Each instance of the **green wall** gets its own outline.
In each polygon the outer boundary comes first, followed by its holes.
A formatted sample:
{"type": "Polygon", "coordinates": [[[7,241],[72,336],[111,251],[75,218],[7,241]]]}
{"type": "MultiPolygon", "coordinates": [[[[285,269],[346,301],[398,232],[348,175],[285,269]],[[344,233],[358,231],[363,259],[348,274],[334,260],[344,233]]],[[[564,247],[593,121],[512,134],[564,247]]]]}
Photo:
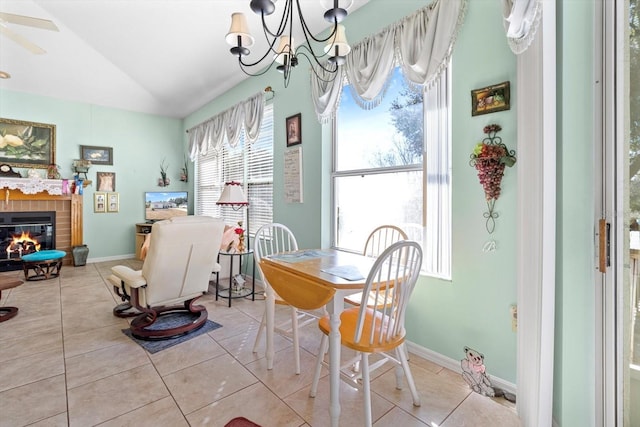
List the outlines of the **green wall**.
{"type": "Polygon", "coordinates": [[[134,253],[134,223],[144,221],[144,191],[162,190],[156,185],[160,174],[160,164],[163,158],[167,159],[171,184],[168,190],[188,189],[189,185],[179,181],[180,168],[183,162],[183,129],[181,120],[167,118],[86,104],[3,90],[0,94],[0,117],[56,124],[56,161],[64,178],[71,178],[73,174],[71,167],[72,160],[80,157],[80,145],[89,145],[113,147],[114,166],[92,165],[87,177],[94,183],[84,189],[83,224],[84,243],[90,247],[89,260],[117,258],[134,253]],[[118,213],[93,213],[93,195],[96,189],[96,173],[98,172],[116,172],[115,189],[120,194],[120,209],[118,213]]]}
{"type": "Polygon", "coordinates": [[[596,324],[594,242],[594,145],[596,140],[593,123],[596,112],[594,108],[595,79],[594,72],[594,24],[595,2],[570,1],[566,0],[558,3],[557,10],[558,23],[557,46],[558,53],[557,92],[558,96],[557,177],[557,252],[555,338],[554,417],[559,426],[590,426],[599,425],[595,421],[595,409],[592,404],[595,398],[595,328],[596,324]]]}
{"type": "MultiPolygon", "coordinates": [[[[516,170],[508,169],[504,177],[501,196],[495,206],[499,216],[495,232],[491,236],[486,232],[483,214],[486,209],[483,192],[474,170],[468,163],[472,149],[483,137],[482,129],[486,124],[499,123],[503,128],[501,135],[504,142],[512,149],[516,148],[515,109],[472,118],[470,107],[470,90],[506,81],[515,88],[515,58],[508,49],[502,28],[500,3],[492,0],[472,0],[469,5],[467,16],[454,50],[453,65],[453,269],[451,281],[423,278],[418,283],[407,314],[409,339],[416,344],[456,360],[463,359],[463,346],[467,345],[484,353],[488,373],[515,383],[516,361],[516,334],[512,332],[509,309],[516,299],[515,219],[516,211],[516,170]],[[483,245],[490,239],[496,240],[497,251],[484,254],[483,245]]],[[[274,100],[275,137],[274,220],[288,225],[296,235],[301,247],[327,246],[330,242],[330,126],[322,126],[317,122],[310,99],[309,77],[305,70],[308,65],[304,62],[295,70],[288,88],[284,89],[281,76],[274,69],[260,77],[252,78],[234,88],[185,119],[185,129],[190,128],[267,86],[272,86],[276,93],[274,100]],[[285,203],[283,193],[283,154],[286,147],[284,136],[285,117],[302,112],[304,204],[285,203]]],[[[348,38],[352,44],[389,25],[425,5],[424,1],[393,1],[373,0],[365,7],[351,14],[345,22],[348,38]]],[[[512,104],[517,95],[512,92],[512,104]]]]}
{"type": "MultiPolygon", "coordinates": [[[[71,176],[70,164],[79,154],[79,144],[114,147],[114,166],[93,166],[89,177],[95,181],[95,171],[114,171],[122,208],[118,214],[93,214],[92,197],[96,185],[86,188],[84,239],[90,248],[90,259],[118,258],[134,252],[133,224],[143,219],[142,192],[157,189],[160,162],[167,157],[172,189],[193,189],[192,184],[177,181],[187,138],[184,131],[270,85],[274,88],[275,139],[274,220],[288,224],[296,234],[302,247],[326,246],[329,242],[330,220],[330,128],[317,123],[310,99],[308,74],[304,62],[294,73],[288,88],[283,88],[281,76],[273,71],[238,85],[182,121],[20,93],[0,90],[0,113],[2,117],[57,124],[57,162],[66,177],[71,176]],[[284,203],[283,191],[284,118],[302,112],[304,204],[284,203]]],[[[473,168],[468,165],[469,153],[481,138],[484,124],[500,123],[502,140],[512,149],[516,146],[515,109],[476,117],[470,115],[470,90],[508,80],[511,84],[511,102],[515,106],[515,57],[507,48],[502,27],[500,2],[496,0],[471,0],[464,25],[459,35],[453,58],[453,280],[420,279],[408,311],[408,332],[410,341],[455,360],[462,359],[464,344],[483,352],[489,374],[516,383],[516,335],[510,329],[509,307],[516,300],[516,166],[506,171],[496,210],[500,214],[494,234],[489,235],[484,228],[484,199],[473,168]],[[496,240],[497,251],[484,254],[482,247],[488,239],[496,240]]],[[[558,245],[554,417],[559,425],[593,425],[595,316],[593,283],[592,200],[593,186],[592,76],[593,2],[568,1],[558,2],[558,245]]],[[[348,39],[353,43],[425,5],[425,1],[396,1],[372,0],[369,5],[351,14],[346,21],[348,39]]]]}

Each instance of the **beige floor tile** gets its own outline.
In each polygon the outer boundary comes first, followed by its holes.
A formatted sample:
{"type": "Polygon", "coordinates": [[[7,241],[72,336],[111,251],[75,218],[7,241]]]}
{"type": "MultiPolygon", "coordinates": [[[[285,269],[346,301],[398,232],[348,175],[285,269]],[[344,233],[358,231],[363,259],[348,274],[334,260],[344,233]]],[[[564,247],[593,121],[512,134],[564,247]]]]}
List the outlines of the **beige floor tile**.
{"type": "Polygon", "coordinates": [[[56,332],[52,333],[46,332],[37,334],[17,337],[10,339],[2,340],[0,347],[0,366],[4,361],[21,358],[27,356],[46,351],[58,350],[62,351],[62,332],[56,332]]]}
{"type": "Polygon", "coordinates": [[[145,350],[133,341],[123,342],[123,343],[81,354],[70,358],[66,358],[67,382],[67,388],[70,389],[144,365],[151,363],[145,350]]]}
{"type": "Polygon", "coordinates": [[[65,333],[64,338],[65,357],[68,358],[76,356],[80,354],[131,341],[116,324],[108,326],[74,334],[69,333],[65,333]]]}
{"type": "Polygon", "coordinates": [[[0,391],[4,391],[27,384],[60,375],[65,373],[62,349],[57,349],[38,353],[23,357],[6,361],[0,364],[0,391]]]}
{"type": "Polygon", "coordinates": [[[376,422],[374,424],[375,427],[395,427],[399,426],[406,427],[431,427],[412,416],[398,407],[394,407],[393,409],[384,415],[376,422]]]}
{"type": "Polygon", "coordinates": [[[0,393],[0,408],[2,408],[0,419],[0,427],[12,427],[23,426],[59,415],[66,411],[66,406],[65,379],[63,374],[18,387],[0,393]]]}
{"type": "MultiPolygon", "coordinates": [[[[324,367],[316,399],[308,395],[321,334],[315,323],[299,328],[302,353],[302,375],[295,375],[291,340],[276,334],[276,357],[273,371],[266,370],[264,333],[256,354],[251,351],[264,309],[264,300],[235,299],[230,309],[225,298],[215,302],[215,293],[205,294],[199,301],[208,308],[210,319],[224,326],[153,355],[148,353],[122,333],[129,323],[112,315],[112,309],[119,301],[106,279],[115,265],[126,265],[135,270],[143,266],[140,260],[124,259],[76,267],[64,266],[61,277],[50,280],[27,282],[2,294],[1,303],[20,307],[19,315],[0,326],[0,391],[0,427],[31,425],[43,427],[104,425],[113,426],[152,426],[221,425],[238,416],[244,416],[266,427],[274,425],[316,427],[329,425],[327,371],[324,367]]],[[[514,404],[502,399],[491,399],[473,393],[459,375],[411,353],[410,363],[422,401],[422,407],[414,408],[408,388],[396,390],[392,363],[373,374],[373,416],[376,427],[419,426],[519,426],[514,404]]],[[[362,393],[341,382],[341,426],[362,425],[363,413],[362,393]]],[[[277,322],[288,321],[290,316],[287,307],[277,306],[276,313],[277,322]]],[[[23,271],[1,272],[0,276],[23,278],[23,271]]],[[[352,351],[342,348],[343,363],[355,355],[352,351]]]]}
{"type": "Polygon", "coordinates": [[[521,424],[515,410],[507,407],[496,401],[498,399],[486,397],[474,392],[469,395],[460,405],[441,425],[443,427],[463,427],[467,426],[480,427],[492,427],[496,426],[505,427],[519,427],[521,424]]]}
{"type": "Polygon", "coordinates": [[[68,419],[67,412],[65,412],[57,415],[29,425],[31,427],[68,427],[68,419]]]}
{"type": "Polygon", "coordinates": [[[0,342],[7,340],[45,333],[61,333],[62,327],[60,321],[60,314],[56,313],[36,316],[24,313],[24,310],[20,310],[17,316],[4,323],[0,327],[0,342]]]}
{"type": "Polygon", "coordinates": [[[164,381],[183,413],[188,414],[234,393],[258,381],[247,369],[229,355],[224,355],[199,364],[165,376],[164,381]]]}
{"type": "Polygon", "coordinates": [[[418,393],[421,399],[421,407],[414,407],[410,391],[405,381],[401,390],[396,389],[395,370],[390,370],[372,382],[372,390],[381,395],[391,402],[429,425],[434,424],[439,426],[447,416],[452,413],[462,400],[466,398],[471,391],[460,375],[446,369],[436,374],[417,366],[411,366],[412,372],[418,393]]]}
{"type": "Polygon", "coordinates": [[[226,354],[225,350],[207,334],[203,334],[199,336],[154,354],[150,354],[150,358],[158,372],[163,376],[200,363],[207,360],[226,354]]]}
{"type": "Polygon", "coordinates": [[[266,358],[262,358],[254,362],[247,364],[246,367],[279,397],[284,398],[304,388],[308,389],[312,382],[315,366],[316,358],[304,350],[300,350],[300,357],[301,371],[298,376],[295,372],[295,362],[292,347],[276,353],[272,370],[267,370],[267,365],[266,358]]]}
{"type": "Polygon", "coordinates": [[[169,395],[168,391],[154,368],[149,364],[68,390],[68,407],[70,426],[84,427],[107,421],[165,397],[169,395]]]}
{"type": "Polygon", "coordinates": [[[62,315],[63,328],[66,334],[75,334],[111,325],[118,326],[122,329],[127,328],[129,325],[125,319],[119,318],[113,315],[112,310],[115,305],[113,302],[101,302],[89,305],[74,305],[70,307],[66,307],[62,315]]]}
{"type": "MultiPolygon", "coordinates": [[[[314,427],[323,427],[330,426],[329,405],[329,384],[328,377],[324,376],[319,383],[317,393],[315,398],[309,397],[309,387],[304,388],[284,399],[285,403],[298,413],[308,423],[314,427]]],[[[340,384],[340,404],[341,408],[340,421],[340,425],[349,426],[358,426],[363,424],[364,414],[363,393],[359,390],[353,388],[341,381],[340,384]]],[[[392,409],[394,405],[372,391],[372,418],[374,422],[392,409]]]]}
{"type": "Polygon", "coordinates": [[[171,397],[167,397],[151,403],[101,424],[100,427],[162,427],[160,426],[175,427],[187,426],[189,425],[173,399],[171,397]]]}
{"type": "Polygon", "coordinates": [[[261,383],[257,383],[226,397],[188,415],[187,419],[192,426],[222,427],[233,418],[241,416],[263,426],[294,427],[302,425],[305,421],[261,383]]]}

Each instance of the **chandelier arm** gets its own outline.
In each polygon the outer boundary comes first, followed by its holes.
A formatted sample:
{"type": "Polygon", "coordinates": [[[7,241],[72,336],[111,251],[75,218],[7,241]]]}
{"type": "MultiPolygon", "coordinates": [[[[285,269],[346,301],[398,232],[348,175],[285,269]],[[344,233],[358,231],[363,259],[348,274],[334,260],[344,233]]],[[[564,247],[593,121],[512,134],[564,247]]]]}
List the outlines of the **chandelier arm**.
{"type": "Polygon", "coordinates": [[[296,0],[296,5],[297,5],[299,21],[300,21],[307,44],[311,45],[310,44],[309,37],[313,40],[319,43],[323,43],[328,41],[334,36],[337,31],[338,21],[334,17],[333,29],[329,35],[325,38],[316,38],[308,26],[304,18],[300,5],[300,1],[296,0]]]}
{"type": "Polygon", "coordinates": [[[337,65],[332,68],[328,68],[319,61],[314,57],[314,61],[312,61],[306,53],[302,52],[298,52],[298,56],[304,56],[310,64],[312,70],[318,79],[326,82],[330,82],[334,80],[335,76],[338,72],[339,68],[337,65]],[[314,66],[314,62],[322,69],[326,72],[334,75],[334,77],[328,80],[323,78],[317,72],[314,66]]]}
{"type": "Polygon", "coordinates": [[[300,45],[296,54],[297,55],[304,56],[308,60],[311,65],[316,64],[328,72],[333,73],[337,70],[331,68],[327,68],[323,63],[318,60],[321,58],[328,56],[331,51],[326,52],[320,55],[316,55],[314,51],[306,45],[300,45]],[[309,55],[304,52],[304,50],[308,51],[311,56],[313,60],[309,58],[309,55]]]}
{"type": "Polygon", "coordinates": [[[274,63],[274,61],[273,61],[263,70],[257,73],[252,73],[248,72],[245,68],[251,67],[254,66],[260,62],[259,60],[258,62],[251,64],[246,64],[241,61],[241,58],[239,58],[239,67],[243,73],[244,73],[249,76],[254,77],[260,76],[264,74],[269,71],[272,67],[274,63]]]}
{"type": "Polygon", "coordinates": [[[265,20],[265,16],[264,12],[261,12],[261,18],[263,31],[268,42],[269,38],[268,35],[275,38],[280,37],[283,33],[286,27],[286,23],[289,21],[289,17],[291,14],[290,7],[289,5],[291,0],[287,0],[278,28],[277,32],[272,32],[269,28],[265,20]]]}
{"type": "MultiPolygon", "coordinates": [[[[268,56],[270,52],[276,52],[273,48],[274,45],[277,39],[273,39],[271,42],[270,46],[262,57],[256,61],[251,63],[246,63],[242,61],[242,56],[239,57],[239,63],[244,66],[247,67],[251,67],[255,66],[259,64],[268,56]]],[[[273,60],[271,64],[269,67],[270,68],[273,63],[273,60]]],[[[260,74],[255,74],[257,75],[261,75],[262,73],[260,74]]]]}

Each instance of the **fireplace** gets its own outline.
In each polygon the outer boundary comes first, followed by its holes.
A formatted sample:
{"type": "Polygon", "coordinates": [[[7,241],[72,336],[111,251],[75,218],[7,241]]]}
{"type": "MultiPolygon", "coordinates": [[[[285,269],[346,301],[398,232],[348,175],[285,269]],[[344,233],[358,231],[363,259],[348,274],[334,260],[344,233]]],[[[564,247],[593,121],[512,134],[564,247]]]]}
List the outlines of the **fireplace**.
{"type": "Polygon", "coordinates": [[[31,211],[29,212],[8,212],[0,213],[0,271],[7,271],[22,269],[22,256],[31,253],[44,250],[55,249],[55,233],[56,211],[31,211]]]}

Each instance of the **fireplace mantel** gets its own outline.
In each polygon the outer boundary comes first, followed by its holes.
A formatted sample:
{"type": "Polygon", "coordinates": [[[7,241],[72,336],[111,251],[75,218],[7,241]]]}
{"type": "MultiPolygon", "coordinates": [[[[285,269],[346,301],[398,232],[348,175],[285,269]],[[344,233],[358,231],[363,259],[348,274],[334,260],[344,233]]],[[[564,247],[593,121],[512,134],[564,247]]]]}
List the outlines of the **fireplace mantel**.
{"type": "Polygon", "coordinates": [[[27,178],[0,177],[0,188],[4,188],[12,190],[18,190],[25,194],[36,194],[44,191],[51,195],[63,195],[63,181],[54,179],[27,178]]]}
{"type": "MultiPolygon", "coordinates": [[[[56,211],[56,248],[67,252],[64,264],[71,264],[71,247],[83,244],[83,196],[75,194],[62,194],[62,180],[34,180],[26,178],[0,178],[0,210],[7,212],[36,211],[56,211]],[[27,192],[34,188],[33,184],[29,184],[28,181],[55,182],[60,183],[60,193],[56,195],[44,190],[34,194],[23,192],[20,188],[21,183],[27,192]],[[14,188],[8,187],[10,185],[19,187],[14,188]]],[[[55,186],[51,186],[52,192],[56,193],[55,186]]]]}

